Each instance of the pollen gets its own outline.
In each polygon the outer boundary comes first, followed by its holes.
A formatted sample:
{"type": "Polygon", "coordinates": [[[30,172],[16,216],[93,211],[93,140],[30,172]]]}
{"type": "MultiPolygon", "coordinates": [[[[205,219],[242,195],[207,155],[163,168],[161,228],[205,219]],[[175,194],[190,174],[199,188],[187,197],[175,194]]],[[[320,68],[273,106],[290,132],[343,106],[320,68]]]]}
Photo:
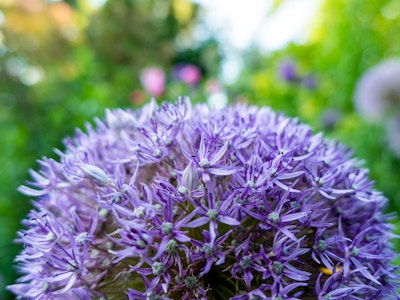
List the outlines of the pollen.
{"type": "MultiPolygon", "coordinates": [[[[329,276],[333,274],[333,271],[332,270],[325,267],[321,267],[320,270],[323,274],[328,275],[329,275],[329,276]]],[[[335,273],[339,272],[343,269],[340,267],[335,267],[335,273]]]]}

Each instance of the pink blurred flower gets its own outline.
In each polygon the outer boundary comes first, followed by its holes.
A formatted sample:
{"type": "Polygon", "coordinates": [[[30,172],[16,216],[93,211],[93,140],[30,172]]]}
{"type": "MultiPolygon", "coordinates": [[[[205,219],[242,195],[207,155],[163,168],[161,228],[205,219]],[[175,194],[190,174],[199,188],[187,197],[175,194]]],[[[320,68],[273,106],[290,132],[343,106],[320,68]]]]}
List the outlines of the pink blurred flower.
{"type": "Polygon", "coordinates": [[[164,93],[165,89],[165,74],[163,70],[157,67],[150,67],[143,69],[140,75],[140,80],[145,90],[153,96],[156,96],[154,97],[160,96],[164,93]]]}
{"type": "Polygon", "coordinates": [[[223,91],[223,88],[220,82],[216,79],[209,79],[206,83],[206,92],[209,94],[219,93],[219,92],[223,91]]]}
{"type": "Polygon", "coordinates": [[[183,82],[189,85],[194,86],[200,81],[201,77],[201,73],[200,69],[196,66],[191,64],[178,64],[175,68],[174,73],[174,77],[178,78],[176,79],[183,82]]]}

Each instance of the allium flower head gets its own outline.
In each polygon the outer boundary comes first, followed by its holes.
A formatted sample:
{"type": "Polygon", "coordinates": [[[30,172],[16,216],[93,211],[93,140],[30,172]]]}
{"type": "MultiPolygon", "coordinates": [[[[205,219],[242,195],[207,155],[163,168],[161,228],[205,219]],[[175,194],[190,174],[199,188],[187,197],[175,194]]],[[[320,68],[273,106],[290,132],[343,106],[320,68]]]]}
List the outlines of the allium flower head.
{"type": "Polygon", "coordinates": [[[367,120],[376,122],[384,120],[391,115],[392,112],[398,112],[400,109],[400,59],[390,59],[379,64],[370,69],[362,76],[357,84],[354,97],[355,105],[356,110],[367,120]]]}
{"type": "Polygon", "coordinates": [[[104,121],[96,120],[96,127],[87,126],[86,133],[78,130],[74,138],[65,139],[66,152],[57,151],[60,161],[42,158],[40,172],[30,171],[33,179],[29,187],[23,186],[20,191],[36,198],[35,207],[24,222],[26,229],[20,232],[18,241],[25,246],[16,261],[23,276],[8,288],[21,299],[229,299],[238,300],[261,299],[398,299],[396,292],[399,277],[390,262],[396,256],[389,241],[392,237],[389,217],[381,212],[387,200],[372,187],[368,174],[342,145],[325,140],[319,134],[313,135],[309,127],[270,110],[242,105],[213,110],[202,104],[193,106],[188,99],[180,99],[176,104],[164,103],[159,107],[154,101],[138,110],[108,110],[104,121]]]}

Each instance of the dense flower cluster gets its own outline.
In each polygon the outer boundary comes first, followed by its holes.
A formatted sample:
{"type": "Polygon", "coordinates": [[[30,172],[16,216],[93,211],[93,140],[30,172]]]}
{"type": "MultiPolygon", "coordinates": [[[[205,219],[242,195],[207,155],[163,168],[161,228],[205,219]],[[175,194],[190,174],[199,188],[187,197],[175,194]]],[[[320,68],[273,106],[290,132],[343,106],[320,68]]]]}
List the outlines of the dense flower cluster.
{"type": "Polygon", "coordinates": [[[368,173],[343,145],[323,139],[320,134],[313,135],[309,127],[266,108],[259,108],[240,105],[212,111],[204,104],[192,106],[188,99],[181,99],[175,104],[165,103],[158,107],[154,101],[136,111],[122,110],[107,111],[105,121],[96,120],[96,129],[88,125],[86,134],[79,130],[73,138],[65,140],[66,152],[58,151],[60,162],[43,157],[40,172],[30,171],[34,182],[20,188],[21,192],[38,198],[25,223],[27,229],[19,233],[19,241],[26,247],[16,259],[23,276],[9,289],[23,299],[226,299],[240,300],[261,299],[398,299],[396,292],[399,277],[390,262],[395,256],[389,241],[392,237],[389,217],[381,212],[387,200],[373,188],[368,173]]]}

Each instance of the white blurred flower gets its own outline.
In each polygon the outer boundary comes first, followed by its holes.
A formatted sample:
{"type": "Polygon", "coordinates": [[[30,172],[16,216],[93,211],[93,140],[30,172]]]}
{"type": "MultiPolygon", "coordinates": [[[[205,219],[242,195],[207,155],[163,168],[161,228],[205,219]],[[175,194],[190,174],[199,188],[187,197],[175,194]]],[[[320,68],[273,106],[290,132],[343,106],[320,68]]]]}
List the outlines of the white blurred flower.
{"type": "Polygon", "coordinates": [[[382,121],[388,118],[392,114],[400,110],[400,59],[391,59],[382,62],[369,70],[361,77],[357,85],[354,96],[355,106],[356,109],[364,119],[374,122],[382,121]]]}
{"type": "Polygon", "coordinates": [[[224,90],[224,89],[219,81],[215,79],[211,79],[207,81],[206,86],[206,90],[208,94],[207,102],[209,106],[210,107],[214,109],[221,109],[227,106],[228,102],[228,97],[224,90]]]}

